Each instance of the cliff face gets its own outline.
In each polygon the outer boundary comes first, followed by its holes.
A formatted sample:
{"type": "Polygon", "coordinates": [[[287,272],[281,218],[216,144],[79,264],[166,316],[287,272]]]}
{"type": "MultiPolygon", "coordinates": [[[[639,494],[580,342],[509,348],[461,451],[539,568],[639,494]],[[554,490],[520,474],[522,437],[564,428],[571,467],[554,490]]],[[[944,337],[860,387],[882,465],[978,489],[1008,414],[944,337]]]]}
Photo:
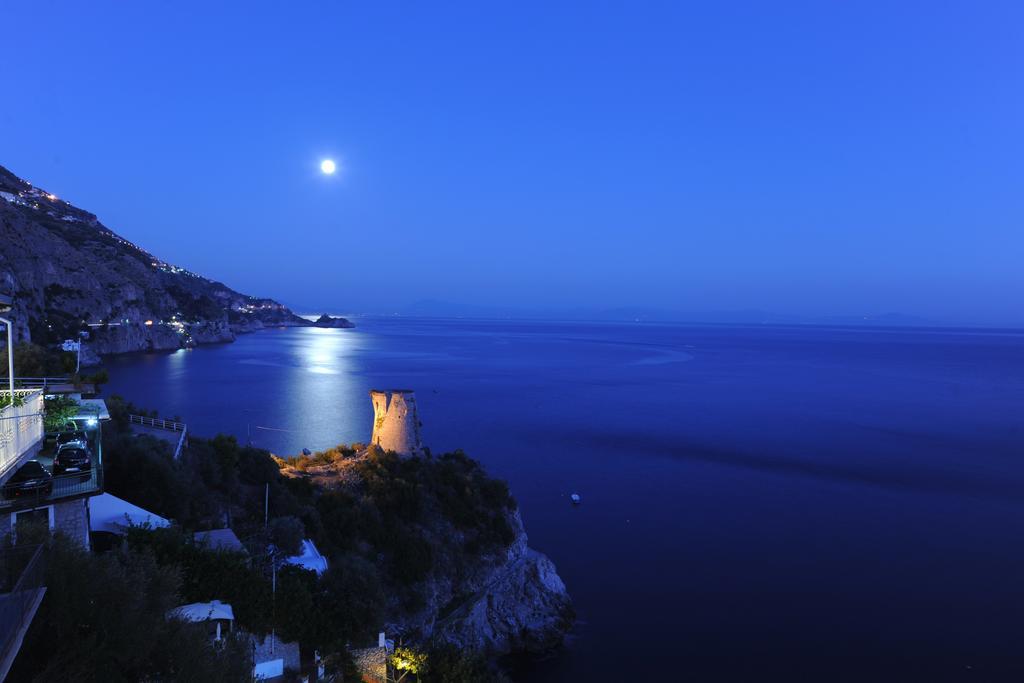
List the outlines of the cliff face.
{"type": "Polygon", "coordinates": [[[88,332],[91,352],[100,354],[173,349],[196,344],[233,341],[235,335],[271,326],[308,326],[312,324],[276,301],[244,295],[226,286],[167,263],[108,229],[92,214],[75,207],[17,177],[0,166],[0,291],[14,295],[17,338],[47,345],[88,332]]]}
{"type": "Polygon", "coordinates": [[[277,461],[285,477],[308,480],[323,527],[321,540],[335,560],[354,553],[373,565],[386,597],[384,631],[411,644],[448,642],[463,650],[498,656],[511,653],[545,651],[561,644],[575,617],[571,599],[550,558],[530,548],[518,509],[505,484],[488,477],[479,463],[460,453],[406,457],[374,447],[360,452],[341,447],[330,452],[277,461]]]}
{"type": "Polygon", "coordinates": [[[405,618],[402,625],[426,639],[448,642],[462,649],[500,655],[516,652],[540,652],[560,645],[573,623],[575,616],[570,597],[552,561],[546,556],[528,547],[527,538],[519,514],[516,510],[509,518],[516,535],[506,553],[496,556],[483,556],[469,566],[438,566],[424,585],[426,607],[411,618],[405,618]]]}

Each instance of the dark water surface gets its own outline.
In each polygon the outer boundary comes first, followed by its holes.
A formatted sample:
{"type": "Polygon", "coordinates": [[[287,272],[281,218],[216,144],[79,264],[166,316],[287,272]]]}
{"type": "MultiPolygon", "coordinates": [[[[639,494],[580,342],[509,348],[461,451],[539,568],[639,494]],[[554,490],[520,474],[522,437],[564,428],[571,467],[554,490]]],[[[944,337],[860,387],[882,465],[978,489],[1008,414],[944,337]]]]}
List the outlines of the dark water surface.
{"type": "Polygon", "coordinates": [[[169,416],[180,415],[197,435],[228,431],[282,455],[369,439],[372,412],[367,390],[400,386],[417,390],[425,441],[436,452],[461,447],[509,483],[521,505],[531,545],[552,557],[576,602],[580,622],[564,654],[521,670],[523,680],[838,680],[1024,680],[1024,336],[1016,332],[685,326],[362,319],[354,330],[287,329],[241,336],[235,344],[111,360],[109,390],[169,416]],[[580,492],[584,505],[571,507],[568,495],[580,492]]]}

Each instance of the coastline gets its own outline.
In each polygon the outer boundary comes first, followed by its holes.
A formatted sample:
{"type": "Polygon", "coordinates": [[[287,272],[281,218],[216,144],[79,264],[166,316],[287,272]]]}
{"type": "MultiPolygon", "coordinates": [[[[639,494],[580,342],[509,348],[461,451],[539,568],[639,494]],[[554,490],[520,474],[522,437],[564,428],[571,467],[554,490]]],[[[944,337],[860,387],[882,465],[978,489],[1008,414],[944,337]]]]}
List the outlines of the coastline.
{"type": "Polygon", "coordinates": [[[241,323],[230,323],[225,320],[170,324],[149,324],[141,323],[116,325],[103,330],[102,335],[96,334],[82,344],[82,367],[94,367],[102,365],[104,357],[140,353],[169,353],[182,349],[233,343],[239,335],[248,334],[268,329],[284,329],[298,327],[315,327],[323,329],[354,329],[356,324],[345,318],[327,316],[328,320],[320,324],[315,320],[293,314],[291,319],[267,322],[258,319],[241,323]]]}

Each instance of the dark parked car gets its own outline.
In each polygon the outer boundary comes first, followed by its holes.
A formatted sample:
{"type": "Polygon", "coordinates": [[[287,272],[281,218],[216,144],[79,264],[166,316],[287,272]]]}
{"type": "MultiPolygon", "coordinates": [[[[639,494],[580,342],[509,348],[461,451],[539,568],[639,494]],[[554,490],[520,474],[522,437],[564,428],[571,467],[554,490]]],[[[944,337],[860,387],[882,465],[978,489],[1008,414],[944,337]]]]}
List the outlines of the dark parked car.
{"type": "Polygon", "coordinates": [[[37,495],[44,496],[52,493],[53,483],[51,474],[37,460],[29,460],[3,485],[4,496],[8,498],[23,497],[37,495]]]}
{"type": "Polygon", "coordinates": [[[66,474],[88,472],[91,470],[91,454],[89,450],[76,443],[69,443],[59,448],[53,460],[53,473],[55,476],[66,474]]]}
{"type": "Polygon", "coordinates": [[[68,431],[59,433],[56,438],[56,444],[58,449],[69,444],[75,444],[82,448],[86,448],[88,444],[87,437],[84,431],[77,430],[75,431],[68,431]]]}

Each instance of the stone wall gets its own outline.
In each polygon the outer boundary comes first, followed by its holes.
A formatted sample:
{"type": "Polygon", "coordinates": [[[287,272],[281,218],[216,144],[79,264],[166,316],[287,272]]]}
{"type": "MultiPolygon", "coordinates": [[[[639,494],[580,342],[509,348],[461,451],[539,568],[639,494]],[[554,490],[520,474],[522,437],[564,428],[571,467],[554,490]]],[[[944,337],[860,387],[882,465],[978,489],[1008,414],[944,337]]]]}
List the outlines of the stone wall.
{"type": "Polygon", "coordinates": [[[356,649],[350,651],[354,663],[361,676],[361,680],[365,683],[387,683],[387,652],[385,648],[379,647],[356,649]]]}
{"type": "MultiPolygon", "coordinates": [[[[45,511],[49,517],[51,531],[56,532],[60,531],[73,540],[83,545],[86,549],[90,549],[88,498],[81,498],[73,500],[57,502],[34,509],[40,513],[45,511]]],[[[0,514],[0,541],[11,541],[10,535],[14,530],[14,520],[17,515],[31,513],[33,509],[24,509],[15,511],[5,511],[0,514]]]]}
{"type": "Polygon", "coordinates": [[[70,501],[53,503],[53,530],[62,532],[70,538],[79,541],[88,549],[89,545],[89,514],[87,497],[70,501]]]}
{"type": "Polygon", "coordinates": [[[420,436],[420,424],[414,393],[410,390],[393,390],[389,391],[371,390],[370,394],[374,410],[374,422],[371,443],[386,451],[390,451],[407,456],[423,454],[420,436]]]}

